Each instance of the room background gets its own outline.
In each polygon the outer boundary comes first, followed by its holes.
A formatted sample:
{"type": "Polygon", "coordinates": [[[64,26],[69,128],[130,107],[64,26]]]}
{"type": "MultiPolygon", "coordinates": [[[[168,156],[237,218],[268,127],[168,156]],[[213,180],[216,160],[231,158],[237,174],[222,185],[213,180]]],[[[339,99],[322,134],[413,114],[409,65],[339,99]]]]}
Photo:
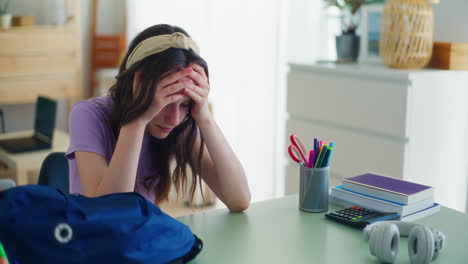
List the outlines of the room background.
{"type": "MultiPolygon", "coordinates": [[[[186,29],[199,44],[203,56],[208,62],[210,68],[212,92],[211,97],[215,117],[245,168],[252,191],[252,200],[256,201],[284,195],[284,167],[287,161],[286,154],[285,121],[287,117],[286,108],[286,77],[288,70],[288,63],[312,63],[318,59],[335,59],[333,35],[338,32],[338,21],[334,14],[324,9],[321,0],[255,0],[225,1],[203,0],[192,1],[176,0],[172,1],[150,0],[101,0],[98,15],[98,31],[102,33],[115,33],[126,29],[129,40],[147,26],[159,23],[166,23],[179,25],[186,29]]],[[[440,4],[434,5],[435,25],[434,39],[442,41],[468,42],[468,30],[459,30],[468,24],[468,2],[464,0],[441,0],[440,4]]],[[[30,14],[35,15],[37,24],[60,21],[60,11],[63,6],[63,1],[57,0],[32,1],[28,0],[16,0],[12,2],[12,13],[30,14]]],[[[31,129],[33,123],[34,105],[15,105],[13,106],[1,106],[5,112],[7,132],[31,129]]],[[[90,16],[90,0],[81,0],[81,21],[83,57],[83,85],[87,84],[87,66],[89,62],[90,16]]],[[[57,121],[57,127],[67,130],[65,108],[62,102],[57,121]]]]}

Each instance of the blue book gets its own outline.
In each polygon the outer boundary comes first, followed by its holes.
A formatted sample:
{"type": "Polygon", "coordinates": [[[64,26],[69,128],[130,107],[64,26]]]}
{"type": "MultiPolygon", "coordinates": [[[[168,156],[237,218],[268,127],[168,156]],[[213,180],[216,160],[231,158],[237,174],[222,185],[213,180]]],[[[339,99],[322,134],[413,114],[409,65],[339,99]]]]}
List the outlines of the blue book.
{"type": "Polygon", "coordinates": [[[411,204],[433,197],[434,193],[434,189],[432,187],[415,183],[389,177],[368,173],[366,174],[360,175],[344,179],[342,184],[345,189],[356,192],[402,204],[411,204]]]}
{"type": "Polygon", "coordinates": [[[434,204],[433,197],[428,198],[412,204],[407,205],[400,203],[393,202],[388,200],[382,199],[345,189],[340,185],[332,188],[331,193],[331,197],[339,200],[343,200],[348,202],[352,204],[382,212],[394,212],[398,214],[403,217],[422,210],[428,208],[434,204]]]}
{"type": "Polygon", "coordinates": [[[434,203],[433,205],[427,208],[417,212],[401,217],[400,220],[403,221],[411,222],[430,215],[434,214],[440,211],[440,206],[438,203],[434,203]]]}

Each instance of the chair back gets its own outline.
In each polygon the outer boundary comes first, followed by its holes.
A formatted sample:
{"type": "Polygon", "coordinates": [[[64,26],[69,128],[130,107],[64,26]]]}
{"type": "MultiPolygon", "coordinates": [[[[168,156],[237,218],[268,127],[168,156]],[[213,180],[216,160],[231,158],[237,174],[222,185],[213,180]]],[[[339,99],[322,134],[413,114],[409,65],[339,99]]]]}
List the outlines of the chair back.
{"type": "Polygon", "coordinates": [[[11,179],[0,179],[0,191],[3,190],[5,190],[9,188],[15,187],[16,185],[15,181],[14,181],[11,179]]]}
{"type": "Polygon", "coordinates": [[[38,182],[39,185],[44,185],[56,188],[66,193],[69,193],[69,170],[68,161],[65,157],[65,152],[53,152],[46,157],[42,164],[40,171],[38,182]]]}

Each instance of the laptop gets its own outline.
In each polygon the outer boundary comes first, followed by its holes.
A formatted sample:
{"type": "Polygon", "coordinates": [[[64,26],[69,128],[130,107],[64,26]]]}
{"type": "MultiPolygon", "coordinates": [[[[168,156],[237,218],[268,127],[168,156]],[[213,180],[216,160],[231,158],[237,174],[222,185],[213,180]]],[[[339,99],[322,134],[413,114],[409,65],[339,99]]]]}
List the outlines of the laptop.
{"type": "Polygon", "coordinates": [[[39,96],[36,103],[36,108],[34,128],[34,134],[28,137],[12,138],[0,140],[0,147],[11,153],[20,153],[39,150],[51,149],[52,146],[53,134],[55,127],[56,112],[57,104],[54,100],[44,97],[39,96]]]}

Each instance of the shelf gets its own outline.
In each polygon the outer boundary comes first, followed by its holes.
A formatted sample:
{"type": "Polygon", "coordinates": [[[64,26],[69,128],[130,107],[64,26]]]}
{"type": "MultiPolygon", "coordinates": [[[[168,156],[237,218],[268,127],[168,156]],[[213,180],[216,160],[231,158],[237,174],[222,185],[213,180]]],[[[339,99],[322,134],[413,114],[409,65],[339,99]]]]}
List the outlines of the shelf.
{"type": "Polygon", "coordinates": [[[24,26],[20,26],[12,27],[8,29],[0,29],[0,34],[17,33],[35,33],[57,31],[69,31],[74,29],[75,27],[74,23],[66,23],[68,24],[58,25],[40,25],[24,26]]]}
{"type": "Polygon", "coordinates": [[[13,104],[34,103],[39,95],[45,95],[56,99],[65,98],[70,102],[81,99],[81,49],[79,17],[79,1],[75,1],[75,16],[68,23],[61,25],[41,25],[12,27],[0,30],[0,104],[13,104]]]}
{"type": "Polygon", "coordinates": [[[319,63],[321,64],[309,64],[291,63],[289,65],[291,71],[306,72],[311,72],[335,75],[346,77],[350,77],[354,76],[357,78],[373,79],[378,78],[380,81],[382,78],[393,81],[399,81],[408,82],[410,79],[410,75],[415,74],[433,74],[435,73],[443,75],[453,74],[454,71],[450,71],[435,69],[407,70],[392,69],[387,67],[382,63],[368,64],[355,63],[349,64],[319,63]]]}

